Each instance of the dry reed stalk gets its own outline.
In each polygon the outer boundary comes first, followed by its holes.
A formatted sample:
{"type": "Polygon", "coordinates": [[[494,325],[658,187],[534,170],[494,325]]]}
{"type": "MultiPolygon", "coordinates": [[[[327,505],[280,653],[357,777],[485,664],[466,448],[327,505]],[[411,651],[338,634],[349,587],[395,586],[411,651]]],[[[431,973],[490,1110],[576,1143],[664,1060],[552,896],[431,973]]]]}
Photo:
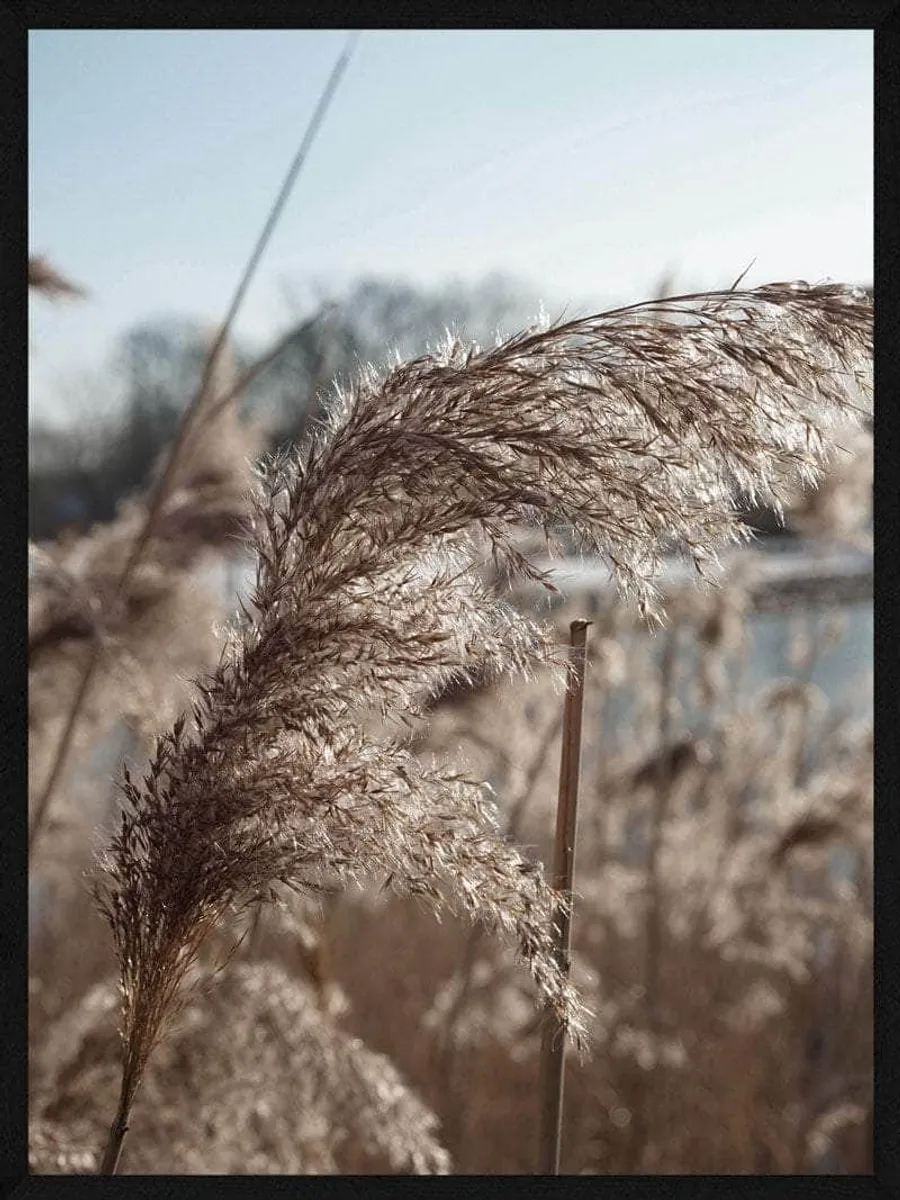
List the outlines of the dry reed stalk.
{"type": "Polygon", "coordinates": [[[583,1012],[554,955],[550,921],[559,898],[541,874],[494,830],[480,785],[440,766],[426,767],[410,755],[398,730],[454,679],[524,670],[530,662],[557,658],[553,637],[515,613],[478,577],[485,544],[503,567],[553,585],[511,542],[510,525],[530,518],[550,533],[568,523],[613,566],[622,586],[650,608],[661,539],[673,539],[688,550],[701,573],[717,542],[743,536],[735,508],[737,490],[779,499],[796,474],[812,479],[827,450],[828,426],[855,411],[870,368],[871,304],[862,292],[840,286],[772,285],[750,291],[710,293],[628,308],[521,335],[484,353],[451,344],[438,355],[415,359],[380,378],[370,371],[339,395],[327,421],[306,446],[265,469],[251,533],[258,561],[255,592],[214,673],[200,682],[190,731],[184,718],[160,741],[142,785],[124,775],[125,810],[96,888],[121,964],[124,1005],[122,1095],[105,1164],[111,1168],[145,1064],[183,993],[183,981],[207,936],[228,911],[272,895],[278,885],[300,890],[376,875],[440,907],[452,902],[490,927],[515,933],[543,1000],[579,1041],[583,1012]]]}
{"type": "MultiPolygon", "coordinates": [[[[579,618],[570,624],[570,673],[565,697],[552,886],[565,901],[557,904],[554,914],[555,942],[554,951],[561,975],[566,981],[569,977],[572,942],[571,924],[574,901],[573,889],[577,826],[577,809],[581,754],[581,741],[587,649],[586,645],[588,621],[579,618]]],[[[539,1091],[540,1123],[538,1154],[538,1173],[557,1176],[560,1172],[566,1031],[552,1010],[548,1014],[542,1037],[539,1091]]]]}
{"type": "MultiPolygon", "coordinates": [[[[301,143],[241,276],[224,319],[206,357],[200,383],[180,422],[163,470],[147,506],[146,516],[115,586],[113,602],[117,603],[127,591],[133,574],[155,532],[163,507],[174,486],[183,452],[191,436],[198,437],[202,432],[205,404],[220,356],[224,348],[245,295],[343,74],[349,62],[355,40],[353,34],[335,64],[319,98],[301,143]]],[[[95,644],[84,665],[46,782],[36,802],[33,817],[29,827],[29,854],[44,827],[51,802],[66,763],[78,721],[96,671],[99,655],[95,644]]],[[[211,407],[205,418],[214,414],[211,407]]]]}

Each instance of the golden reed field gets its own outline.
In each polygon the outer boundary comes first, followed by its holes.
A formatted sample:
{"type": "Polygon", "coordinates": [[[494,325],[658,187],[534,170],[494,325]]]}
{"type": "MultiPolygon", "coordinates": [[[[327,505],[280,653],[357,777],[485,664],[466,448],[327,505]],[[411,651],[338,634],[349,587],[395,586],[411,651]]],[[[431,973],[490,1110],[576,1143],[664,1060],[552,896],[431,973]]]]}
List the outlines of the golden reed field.
{"type": "MultiPolygon", "coordinates": [[[[591,1174],[870,1172],[872,1157],[872,718],[827,696],[815,672],[846,636],[849,610],[815,589],[781,604],[785,665],[760,682],[756,671],[762,615],[776,606],[745,541],[742,506],[766,503],[812,537],[864,537],[871,481],[871,293],[848,285],[778,284],[658,299],[564,323],[538,325],[487,348],[456,343],[329,388],[323,416],[303,443],[258,460],[264,433],[237,405],[244,384],[222,335],[211,346],[203,379],[148,489],[121,502],[114,520],[30,547],[30,1153],[38,1173],[533,1173],[546,1085],[539,1063],[547,1023],[567,1039],[559,1170],[591,1174]],[[588,619],[575,882],[570,896],[551,887],[569,621],[588,619]],[[615,586],[561,592],[553,552],[605,563],[615,586]],[[208,572],[238,549],[253,565],[240,605],[222,603],[208,572]],[[673,556],[691,563],[695,580],[656,583],[673,556]],[[559,946],[562,913],[572,916],[571,955],[559,946]],[[713,587],[718,550],[728,568],[713,587]]],[[[72,286],[45,262],[32,261],[31,286],[60,294],[72,286]]]]}

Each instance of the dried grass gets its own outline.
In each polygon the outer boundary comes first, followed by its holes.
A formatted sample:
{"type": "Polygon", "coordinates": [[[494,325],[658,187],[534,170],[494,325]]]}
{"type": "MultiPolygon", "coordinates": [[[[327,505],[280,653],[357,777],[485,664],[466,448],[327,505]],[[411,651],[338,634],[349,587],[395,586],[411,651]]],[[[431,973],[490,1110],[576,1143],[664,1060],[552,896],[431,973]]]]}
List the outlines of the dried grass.
{"type": "MultiPolygon", "coordinates": [[[[124,1002],[124,1079],[109,1146],[115,1150],[151,1052],[183,998],[183,983],[207,936],[227,915],[285,888],[303,890],[379,875],[439,909],[450,906],[515,936],[541,996],[578,1040],[586,1015],[552,955],[551,914],[560,899],[546,886],[541,869],[495,831],[482,787],[443,765],[421,765],[395,731],[422,711],[430,695],[469,673],[523,672],[531,662],[554,660],[553,640],[479,581],[485,547],[504,568],[553,585],[513,546],[509,524],[530,518],[549,536],[563,524],[610,563],[623,589],[650,612],[661,543],[683,548],[702,575],[717,545],[743,534],[735,509],[737,494],[779,502],[794,479],[812,482],[826,457],[828,428],[865,410],[872,304],[859,289],[794,284],[675,298],[525,333],[489,351],[465,350],[456,343],[380,376],[370,371],[337,398],[325,425],[303,450],[268,465],[261,480],[251,537],[258,561],[255,591],[216,671],[200,682],[190,727],[183,718],[161,739],[142,784],[124,775],[125,810],[96,888],[121,964],[124,1002]]],[[[658,844],[665,811],[653,817],[658,844]]]]}
{"type": "MultiPolygon", "coordinates": [[[[677,655],[663,674],[636,654],[643,622],[621,604],[597,613],[586,732],[585,783],[595,801],[584,815],[573,988],[562,981],[551,955],[553,894],[538,862],[549,846],[559,697],[542,672],[501,705],[490,682],[558,662],[559,634],[526,618],[498,594],[509,574],[555,586],[534,560],[536,546],[570,528],[610,564],[624,592],[651,616],[659,609],[652,576],[662,549],[682,548],[704,572],[719,544],[746,536],[736,514],[740,496],[790,500],[796,479],[812,480],[829,455],[829,433],[865,405],[872,309],[852,288],[779,286],[660,301],[525,334],[485,352],[449,345],[384,375],[369,372],[339,396],[311,444],[263,470],[249,533],[258,561],[255,590],[213,673],[200,677],[191,713],[160,740],[142,783],[124,774],[124,810],[96,886],[122,973],[124,1064],[118,1098],[109,984],[98,1009],[86,975],[68,998],[41,997],[32,1145],[35,1170],[96,1170],[101,1131],[116,1110],[110,1146],[118,1150],[140,1080],[144,1080],[122,1169],[206,1171],[447,1170],[500,1172],[532,1171],[538,1038],[534,1000],[550,1001],[575,1035],[582,1029],[604,1052],[568,1075],[564,1170],[809,1170],[814,1157],[865,1126],[871,909],[867,899],[871,750],[864,733],[835,724],[812,770],[805,764],[820,727],[806,679],[737,711],[730,691],[741,659],[749,594],[740,588],[669,600],[681,644],[697,647],[691,680],[677,655]],[[818,979],[834,988],[830,1003],[842,1035],[813,1070],[799,1050],[818,979]],[[257,924],[248,957],[230,962],[207,997],[190,988],[245,928],[248,908],[257,924]],[[847,899],[822,872],[822,857],[834,843],[853,847],[861,872],[847,899]],[[304,897],[367,879],[390,890],[334,895],[326,926],[304,897]],[[620,742],[613,717],[623,683],[645,680],[620,742]],[[673,694],[679,685],[707,714],[703,729],[688,728],[673,694]],[[512,934],[530,978],[481,929],[512,934]],[[393,889],[446,916],[438,929],[393,889]],[[176,1013],[181,1026],[151,1055],[176,1013]],[[712,1148],[707,1131],[717,1115],[722,1136],[712,1148]],[[489,778],[501,803],[496,810],[481,781],[489,778]],[[198,1131],[198,1104],[212,1114],[198,1131]]],[[[193,671],[197,619],[186,622],[182,583],[210,528],[241,513],[238,425],[232,438],[197,440],[122,608],[103,601],[103,568],[134,533],[98,532],[42,568],[34,597],[34,714],[85,644],[101,635],[109,645],[108,693],[124,704],[130,666],[186,629],[158,678],[193,671]]],[[[47,845],[59,864],[68,862],[63,838],[47,845]]]]}

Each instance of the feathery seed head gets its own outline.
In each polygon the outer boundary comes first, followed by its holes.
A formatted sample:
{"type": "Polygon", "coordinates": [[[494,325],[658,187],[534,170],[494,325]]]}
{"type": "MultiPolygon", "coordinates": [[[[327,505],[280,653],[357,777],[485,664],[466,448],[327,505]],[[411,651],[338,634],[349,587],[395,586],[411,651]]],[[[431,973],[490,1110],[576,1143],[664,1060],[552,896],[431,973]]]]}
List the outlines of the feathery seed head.
{"type": "Polygon", "coordinates": [[[864,293],[841,285],[781,285],[660,300],[520,334],[501,345],[472,353],[455,342],[379,376],[369,370],[336,397],[327,418],[304,448],[268,464],[258,482],[251,536],[258,557],[255,589],[218,669],[200,682],[191,729],[182,721],[161,741],[142,787],[124,780],[126,806],[97,891],[113,932],[124,978],[126,1060],[135,1084],[204,935],[227,911],[282,885],[299,889],[378,874],[438,907],[449,904],[514,937],[542,995],[579,1039],[584,1011],[552,955],[551,920],[557,898],[542,875],[487,819],[483,788],[442,765],[423,766],[391,729],[391,721],[419,714],[434,691],[479,673],[497,675],[556,657],[551,636],[515,612],[481,574],[486,550],[507,571],[546,580],[516,544],[515,531],[525,521],[550,536],[564,528],[605,558],[623,588],[651,611],[660,549],[679,546],[703,573],[717,545],[746,535],[736,513],[741,493],[779,501],[796,478],[814,478],[823,461],[828,428],[865,404],[871,347],[871,302],[864,293]]]}

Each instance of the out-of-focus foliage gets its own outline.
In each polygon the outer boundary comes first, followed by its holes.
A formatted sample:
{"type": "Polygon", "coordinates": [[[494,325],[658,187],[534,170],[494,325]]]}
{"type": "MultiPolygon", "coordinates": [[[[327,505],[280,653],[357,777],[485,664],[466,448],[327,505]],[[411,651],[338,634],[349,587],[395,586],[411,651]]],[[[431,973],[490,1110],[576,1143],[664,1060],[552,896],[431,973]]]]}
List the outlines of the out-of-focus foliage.
{"type": "MultiPolygon", "coordinates": [[[[121,500],[146,485],[154,463],[173,436],[182,410],[200,381],[209,332],[201,323],[166,317],[126,330],[113,350],[105,382],[118,401],[98,413],[86,380],[76,388],[71,415],[62,426],[35,422],[30,431],[29,534],[38,542],[67,529],[83,531],[95,522],[111,520],[121,500]]],[[[389,346],[408,357],[440,339],[449,327],[465,332],[466,337],[492,344],[498,329],[527,324],[538,311],[538,301],[515,282],[498,275],[471,286],[457,284],[428,291],[399,281],[362,280],[335,301],[320,298],[312,317],[307,313],[281,354],[250,384],[240,406],[266,424],[268,449],[301,439],[310,419],[319,414],[319,395],[326,393],[333,378],[348,379],[363,362],[380,364],[389,346]]],[[[232,348],[238,376],[251,365],[254,355],[249,346],[236,343],[232,348]]]]}
{"type": "MultiPolygon", "coordinates": [[[[569,1069],[563,1169],[575,1172],[867,1172],[871,1167],[871,731],[866,722],[829,708],[812,682],[813,661],[841,636],[830,627],[794,647],[792,673],[747,692],[750,588],[667,597],[672,626],[655,640],[621,603],[595,604],[589,672],[573,981],[593,1012],[594,1059],[569,1069]]],[[[353,889],[339,896],[255,910],[249,927],[225,919],[199,951],[204,973],[246,937],[208,994],[194,992],[149,1068],[123,1158],[123,1171],[533,1171],[539,1034],[534,985],[500,943],[449,915],[437,929],[410,898],[353,889]]],[[[247,456],[255,456],[254,424],[231,409],[187,455],[146,561],[122,603],[108,603],[109,584],[141,523],[141,497],[119,504],[114,522],[34,553],[31,754],[40,766],[48,732],[65,719],[71,677],[92,638],[103,641],[105,671],[52,837],[45,840],[32,881],[36,918],[31,924],[32,1162],[36,1171],[91,1171],[114,1106],[117,1075],[112,953],[82,883],[90,858],[89,827],[109,818],[112,765],[97,759],[99,732],[123,712],[139,732],[161,731],[184,700],[175,687],[218,657],[209,605],[195,591],[197,562],[221,551],[232,520],[241,518],[247,456]]],[[[541,673],[515,690],[434,688],[430,730],[409,743],[405,782],[464,747],[466,772],[494,786],[503,837],[519,845],[524,868],[550,855],[561,698],[541,673]]],[[[119,450],[131,464],[114,486],[133,490],[150,479],[180,407],[196,381],[208,331],[171,330],[126,338],[118,361],[143,425],[73,441],[82,478],[119,450]]],[[[355,292],[356,326],[331,318],[331,340],[298,334],[293,371],[266,397],[263,375],[247,403],[270,414],[270,440],[295,434],[316,410],[315,389],[362,358],[382,359],[384,335],[413,350],[430,334],[408,291],[369,284],[355,292]]],[[[248,734],[266,730],[279,703],[307,700],[317,686],[304,628],[277,633],[296,571],[276,521],[261,542],[271,566],[266,652],[283,656],[268,679],[300,681],[288,697],[260,692],[248,722],[221,722],[237,772],[250,768],[265,809],[289,748],[280,736],[254,758],[248,734]]],[[[207,838],[184,887],[230,869],[225,807],[233,797],[216,774],[223,748],[212,735],[206,790],[189,769],[181,785],[200,787],[189,833],[207,838]]],[[[319,644],[332,708],[368,669],[367,641],[348,640],[345,611],[319,644]]],[[[400,627],[391,579],[375,629],[397,670],[419,685],[429,654],[400,627]]],[[[827,534],[836,513],[844,530],[866,489],[864,470],[850,470],[854,502],[843,502],[839,476],[827,504],[788,498],[812,531],[827,534]]],[[[440,399],[441,370],[464,371],[454,357],[399,379],[430,422],[429,381],[440,399]]],[[[312,825],[332,855],[360,815],[342,794],[327,822],[312,825]]],[[[161,791],[154,832],[177,869],[181,848],[171,820],[186,813],[161,791]]],[[[286,780],[285,805],[335,756],[328,738],[318,760],[286,780]]],[[[433,464],[408,452],[385,461],[416,484],[433,464]]],[[[35,439],[33,465],[43,468],[67,447],[47,436],[35,439]]],[[[437,836],[429,841],[423,883],[445,854],[437,836]]],[[[150,943],[172,914],[166,893],[161,913],[145,930],[150,943]]],[[[321,482],[345,500],[344,478],[335,471],[321,482]]],[[[385,827],[377,833],[394,853],[404,841],[385,827]]],[[[263,855],[242,864],[259,884],[263,855]]],[[[566,478],[560,509],[583,481],[566,478]]],[[[418,502],[426,516],[434,497],[425,487],[418,502]]],[[[302,567],[308,556],[300,539],[291,546],[302,567]]],[[[370,728],[344,720],[362,742],[370,728]]]]}

